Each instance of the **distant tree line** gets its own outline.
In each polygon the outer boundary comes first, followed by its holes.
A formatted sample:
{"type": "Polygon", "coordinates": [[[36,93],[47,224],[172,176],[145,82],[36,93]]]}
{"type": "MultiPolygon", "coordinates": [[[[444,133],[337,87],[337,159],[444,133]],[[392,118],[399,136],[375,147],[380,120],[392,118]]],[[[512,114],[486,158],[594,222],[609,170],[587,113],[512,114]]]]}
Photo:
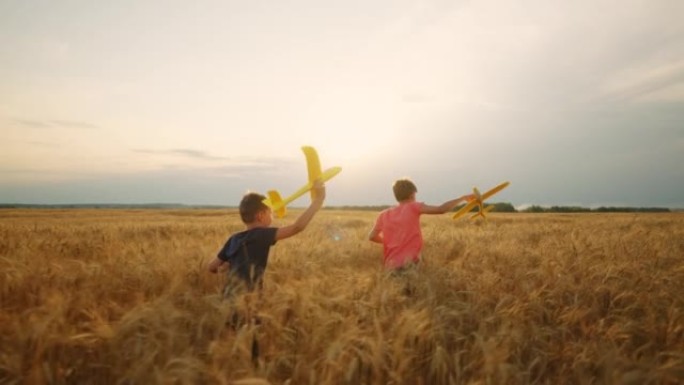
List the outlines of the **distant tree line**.
{"type": "Polygon", "coordinates": [[[359,211],[382,211],[392,206],[386,205],[372,205],[368,206],[352,205],[344,205],[342,206],[325,206],[324,209],[340,210],[359,211]]]}
{"type": "MultiPolygon", "coordinates": [[[[544,207],[537,205],[531,206],[522,210],[516,210],[514,206],[507,202],[502,202],[490,204],[485,203],[485,206],[494,206],[491,212],[502,212],[511,213],[515,212],[536,213],[613,213],[646,212],[658,213],[671,212],[670,208],[652,207],[607,207],[589,208],[578,206],[556,206],[544,207]]],[[[463,207],[463,204],[454,209],[457,210],[463,207]]]]}
{"type": "Polygon", "coordinates": [[[582,207],[578,206],[557,206],[545,207],[534,205],[522,210],[522,212],[535,213],[587,213],[593,211],[589,208],[582,207]]]}
{"type": "MultiPolygon", "coordinates": [[[[622,213],[640,212],[661,213],[673,211],[669,208],[655,207],[607,207],[589,208],[577,206],[555,206],[545,207],[537,205],[533,205],[522,210],[517,210],[511,203],[505,202],[500,202],[496,203],[485,203],[485,207],[494,206],[491,212],[510,213],[520,212],[529,213],[622,213]]],[[[53,209],[81,209],[85,208],[92,209],[200,209],[213,209],[236,208],[232,206],[206,205],[166,204],[162,203],[140,204],[56,204],[52,205],[48,204],[43,205],[39,204],[4,204],[0,203],[0,209],[34,208],[53,209]]],[[[375,205],[367,206],[346,205],[342,206],[326,206],[326,209],[339,210],[362,211],[381,211],[392,206],[386,205],[375,205]]],[[[459,205],[452,211],[457,211],[465,205],[459,205]]],[[[476,207],[473,212],[477,211],[476,207]]]]}
{"type": "Polygon", "coordinates": [[[520,211],[522,212],[535,213],[588,213],[592,212],[599,213],[619,213],[642,212],[660,213],[667,212],[671,212],[670,208],[652,207],[600,207],[592,209],[590,208],[575,206],[557,206],[545,207],[534,205],[520,211]]]}
{"type": "Polygon", "coordinates": [[[25,208],[48,209],[204,209],[227,208],[231,206],[213,205],[191,205],[171,203],[152,203],[130,204],[112,204],[108,203],[80,204],[6,204],[0,203],[0,209],[20,209],[25,208]]]}

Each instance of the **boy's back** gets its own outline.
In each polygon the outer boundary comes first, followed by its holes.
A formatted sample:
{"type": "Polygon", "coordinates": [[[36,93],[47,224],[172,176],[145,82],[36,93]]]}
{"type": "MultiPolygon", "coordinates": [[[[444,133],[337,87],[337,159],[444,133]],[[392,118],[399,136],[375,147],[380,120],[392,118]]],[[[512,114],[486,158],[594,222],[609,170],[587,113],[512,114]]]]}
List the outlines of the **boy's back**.
{"type": "Polygon", "coordinates": [[[384,260],[384,265],[386,268],[393,269],[399,268],[410,262],[418,262],[420,258],[420,253],[423,245],[423,241],[420,226],[420,219],[422,202],[406,202],[385,210],[378,216],[375,227],[384,234],[383,240],[384,260]]]}
{"type": "Polygon", "coordinates": [[[257,227],[237,233],[231,236],[216,257],[222,260],[228,262],[231,275],[239,279],[246,284],[248,291],[253,290],[262,277],[267,265],[270,247],[276,243],[276,234],[278,229],[274,227],[257,227]]]}

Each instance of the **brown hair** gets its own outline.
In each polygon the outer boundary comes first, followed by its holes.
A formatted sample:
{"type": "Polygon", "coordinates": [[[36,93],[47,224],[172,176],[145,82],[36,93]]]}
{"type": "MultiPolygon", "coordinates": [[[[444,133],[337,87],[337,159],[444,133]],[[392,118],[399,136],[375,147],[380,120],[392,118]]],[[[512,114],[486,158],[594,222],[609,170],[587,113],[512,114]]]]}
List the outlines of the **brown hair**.
{"type": "Polygon", "coordinates": [[[411,194],[417,192],[417,188],[413,182],[407,178],[401,178],[403,179],[396,180],[393,185],[393,190],[396,200],[400,202],[405,200],[411,197],[411,194]]]}
{"type": "Polygon", "coordinates": [[[242,221],[246,224],[252,223],[256,220],[256,216],[259,212],[269,208],[262,202],[266,197],[257,193],[252,192],[244,195],[240,203],[239,210],[242,221]]]}

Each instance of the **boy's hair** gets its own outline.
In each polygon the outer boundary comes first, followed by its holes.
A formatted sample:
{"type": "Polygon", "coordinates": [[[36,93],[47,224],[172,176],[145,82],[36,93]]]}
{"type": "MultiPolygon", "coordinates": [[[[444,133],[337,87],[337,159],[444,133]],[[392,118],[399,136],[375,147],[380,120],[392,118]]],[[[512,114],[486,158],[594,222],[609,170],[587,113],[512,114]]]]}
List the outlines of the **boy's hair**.
{"type": "Polygon", "coordinates": [[[393,190],[396,200],[400,202],[410,198],[411,194],[417,192],[417,188],[413,182],[407,178],[403,178],[395,181],[393,186],[393,190]]]}
{"type": "Polygon", "coordinates": [[[265,196],[253,192],[251,192],[244,195],[240,203],[239,210],[242,221],[246,224],[254,222],[256,220],[256,216],[259,212],[269,208],[262,202],[265,198],[265,196]]]}

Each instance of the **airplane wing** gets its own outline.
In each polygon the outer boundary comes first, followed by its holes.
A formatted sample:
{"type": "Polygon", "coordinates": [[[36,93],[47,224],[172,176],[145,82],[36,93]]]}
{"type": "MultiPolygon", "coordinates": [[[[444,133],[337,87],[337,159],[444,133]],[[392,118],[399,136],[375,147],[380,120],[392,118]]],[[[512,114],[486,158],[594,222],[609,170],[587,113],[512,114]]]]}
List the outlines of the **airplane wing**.
{"type": "MultiPolygon", "coordinates": [[[[286,214],[284,209],[288,204],[297,199],[313,188],[313,182],[309,182],[301,187],[291,195],[284,199],[280,199],[280,197],[274,189],[268,192],[268,197],[262,201],[267,205],[281,218],[286,214]]],[[[332,178],[341,171],[341,167],[332,167],[319,175],[319,179],[324,182],[332,178]]]]}
{"type": "Polygon", "coordinates": [[[460,209],[454,214],[452,218],[455,219],[459,217],[468,212],[477,205],[480,203],[476,200],[470,200],[465,206],[460,209]]]}
{"type": "Polygon", "coordinates": [[[511,182],[505,182],[482,194],[482,201],[486,200],[487,199],[493,195],[507,187],[510,183],[511,182]]]}
{"type": "MultiPolygon", "coordinates": [[[[341,167],[331,167],[320,174],[320,178],[322,182],[325,182],[331,179],[335,176],[340,172],[341,172],[341,167]]],[[[311,186],[313,186],[313,183],[311,183],[311,186]]]]}
{"type": "Polygon", "coordinates": [[[486,220],[486,214],[487,214],[496,206],[492,205],[490,205],[481,210],[479,210],[473,214],[470,218],[472,220],[476,219],[478,216],[481,217],[486,220]]]}
{"type": "MultiPolygon", "coordinates": [[[[283,200],[283,204],[285,205],[291,202],[305,194],[306,192],[311,190],[313,186],[314,181],[310,181],[299,189],[294,193],[287,198],[283,200]]],[[[341,171],[341,167],[333,167],[318,175],[318,178],[323,182],[327,181],[336,175],[341,171]]]]}
{"type": "MultiPolygon", "coordinates": [[[[319,158],[315,148],[308,146],[303,146],[302,149],[306,158],[308,175],[308,182],[313,183],[321,174],[321,168],[319,158]]],[[[311,194],[311,198],[314,199],[315,198],[315,194],[312,190],[311,194]]]]}

